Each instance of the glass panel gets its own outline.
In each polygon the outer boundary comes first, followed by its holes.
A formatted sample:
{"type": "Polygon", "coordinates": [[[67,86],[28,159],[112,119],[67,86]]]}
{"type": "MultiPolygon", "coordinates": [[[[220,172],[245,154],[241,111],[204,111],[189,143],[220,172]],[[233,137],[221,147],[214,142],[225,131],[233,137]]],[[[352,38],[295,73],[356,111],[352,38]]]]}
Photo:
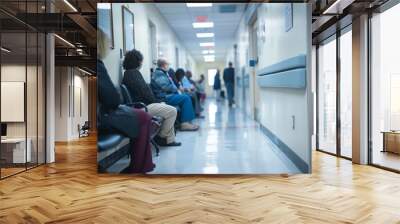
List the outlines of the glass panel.
{"type": "Polygon", "coordinates": [[[318,118],[318,149],[326,151],[332,153],[336,153],[336,41],[335,37],[332,37],[333,40],[323,44],[318,48],[318,118]]]}
{"type": "Polygon", "coordinates": [[[26,160],[30,161],[30,150],[26,151],[26,131],[25,108],[26,74],[26,32],[3,32],[1,35],[1,46],[3,50],[1,50],[1,120],[5,130],[2,134],[1,147],[1,169],[2,177],[8,176],[25,170],[26,160]]]}
{"type": "Polygon", "coordinates": [[[46,88],[45,81],[45,62],[46,58],[45,45],[45,34],[39,34],[38,57],[39,61],[38,66],[38,164],[42,164],[45,163],[45,86],[46,88]]]}
{"type": "Polygon", "coordinates": [[[27,90],[26,100],[27,106],[26,108],[27,112],[27,141],[28,147],[26,148],[32,152],[27,154],[31,157],[28,160],[28,168],[33,167],[37,165],[37,161],[38,153],[37,154],[38,147],[37,136],[38,128],[37,109],[38,100],[37,102],[38,94],[37,82],[38,80],[38,66],[37,68],[38,60],[38,48],[37,50],[38,42],[38,36],[36,32],[27,33],[28,42],[28,47],[27,78],[26,86],[27,90]]]}
{"type": "Polygon", "coordinates": [[[340,109],[341,131],[341,155],[347,157],[352,158],[352,34],[351,30],[340,36],[340,70],[341,68],[340,77],[340,109]]]}
{"type": "Polygon", "coordinates": [[[400,3],[392,8],[380,14],[375,15],[372,19],[372,56],[371,99],[371,117],[372,123],[371,127],[372,139],[372,163],[393,169],[400,170],[400,105],[399,101],[400,95],[400,66],[398,54],[400,51],[400,42],[399,44],[400,32],[398,29],[393,29],[393,27],[398,27],[398,21],[400,21],[400,3]]]}

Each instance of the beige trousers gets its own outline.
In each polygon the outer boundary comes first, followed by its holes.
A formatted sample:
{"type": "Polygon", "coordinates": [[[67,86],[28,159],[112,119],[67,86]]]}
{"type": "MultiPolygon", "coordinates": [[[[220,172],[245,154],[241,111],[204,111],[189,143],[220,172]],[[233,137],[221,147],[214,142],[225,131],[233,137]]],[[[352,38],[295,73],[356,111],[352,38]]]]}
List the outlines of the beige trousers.
{"type": "Polygon", "coordinates": [[[166,138],[168,144],[175,141],[175,137],[174,124],[177,116],[177,112],[175,107],[168,105],[164,103],[154,103],[152,104],[147,105],[148,111],[148,113],[152,115],[153,116],[158,116],[163,118],[164,120],[159,133],[159,137],[166,138]]]}

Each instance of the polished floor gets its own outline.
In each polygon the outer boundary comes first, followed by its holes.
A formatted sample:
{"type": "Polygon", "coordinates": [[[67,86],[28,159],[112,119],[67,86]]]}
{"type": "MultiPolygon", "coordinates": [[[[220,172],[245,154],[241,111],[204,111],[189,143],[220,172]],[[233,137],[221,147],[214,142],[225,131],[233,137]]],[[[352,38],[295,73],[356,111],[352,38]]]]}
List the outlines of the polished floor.
{"type": "Polygon", "coordinates": [[[172,223],[177,224],[186,223],[289,223],[360,223],[383,224],[400,223],[400,175],[369,166],[356,165],[347,160],[338,158],[319,152],[313,152],[313,174],[281,175],[135,175],[98,174],[96,162],[97,151],[95,137],[89,137],[79,141],[56,145],[56,163],[42,166],[0,181],[0,223],[122,223],[172,223]]]}
{"type": "Polygon", "coordinates": [[[229,108],[225,102],[217,102],[212,99],[205,104],[203,113],[206,117],[203,119],[197,119],[195,122],[201,126],[200,130],[196,132],[178,132],[176,137],[178,141],[182,142],[182,147],[167,147],[161,148],[159,157],[153,157],[156,167],[152,174],[265,174],[298,173],[300,172],[297,168],[262,132],[256,122],[248,117],[238,108],[229,108]]]}
{"type": "Polygon", "coordinates": [[[379,150],[374,150],[373,156],[372,159],[373,164],[374,164],[400,171],[400,154],[397,154],[389,152],[382,152],[379,150]]]}

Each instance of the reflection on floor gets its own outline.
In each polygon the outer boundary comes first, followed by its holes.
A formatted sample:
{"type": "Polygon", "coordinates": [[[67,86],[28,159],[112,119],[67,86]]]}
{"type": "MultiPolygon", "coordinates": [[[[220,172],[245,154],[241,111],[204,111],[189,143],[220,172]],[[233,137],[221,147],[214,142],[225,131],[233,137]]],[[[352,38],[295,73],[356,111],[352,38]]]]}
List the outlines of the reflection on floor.
{"type": "Polygon", "coordinates": [[[225,103],[220,103],[210,100],[205,106],[204,114],[206,118],[195,121],[200,125],[201,130],[197,132],[177,132],[177,140],[182,142],[182,147],[169,147],[161,148],[159,157],[154,157],[156,168],[151,174],[255,174],[298,173],[300,172],[294,164],[263,134],[256,123],[248,117],[238,108],[229,108],[225,103]]]}
{"type": "Polygon", "coordinates": [[[21,168],[21,167],[14,168],[12,167],[10,168],[0,168],[1,178],[4,178],[11,175],[21,172],[25,170],[25,167],[21,168]]]}
{"type": "Polygon", "coordinates": [[[400,155],[398,154],[393,153],[389,152],[382,152],[378,150],[375,150],[373,154],[373,164],[374,164],[386,167],[400,171],[400,155]]]}

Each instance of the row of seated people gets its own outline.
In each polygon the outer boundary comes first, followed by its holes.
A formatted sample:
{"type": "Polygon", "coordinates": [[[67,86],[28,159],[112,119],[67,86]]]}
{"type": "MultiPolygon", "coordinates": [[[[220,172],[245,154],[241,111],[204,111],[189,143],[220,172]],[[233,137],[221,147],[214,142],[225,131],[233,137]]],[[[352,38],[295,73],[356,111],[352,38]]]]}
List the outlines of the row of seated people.
{"type": "MultiPolygon", "coordinates": [[[[196,116],[201,117],[200,113],[201,109],[199,101],[204,98],[204,94],[194,88],[188,89],[184,87],[182,73],[185,74],[184,69],[178,69],[176,73],[171,74],[167,61],[163,59],[157,60],[157,69],[152,73],[150,87],[145,81],[140,71],[143,61],[143,56],[138,50],[131,50],[126,53],[123,63],[123,66],[125,71],[122,83],[128,90],[133,102],[140,102],[145,105],[146,110],[135,108],[130,105],[125,105],[119,100],[118,91],[113,84],[103,63],[99,54],[98,67],[98,89],[100,109],[99,128],[100,133],[109,130],[115,130],[125,135],[131,139],[130,160],[130,165],[122,172],[131,173],[144,173],[152,171],[156,165],[152,162],[151,143],[152,122],[154,117],[158,117],[162,120],[159,130],[154,138],[157,145],[164,146],[180,146],[182,143],[175,141],[175,125],[178,121],[180,131],[195,131],[199,129],[199,126],[192,123],[196,116]],[[177,117],[179,109],[179,117],[177,117]]],[[[200,83],[204,82],[204,76],[200,83]]],[[[202,85],[195,85],[198,87],[202,85]]]]}

